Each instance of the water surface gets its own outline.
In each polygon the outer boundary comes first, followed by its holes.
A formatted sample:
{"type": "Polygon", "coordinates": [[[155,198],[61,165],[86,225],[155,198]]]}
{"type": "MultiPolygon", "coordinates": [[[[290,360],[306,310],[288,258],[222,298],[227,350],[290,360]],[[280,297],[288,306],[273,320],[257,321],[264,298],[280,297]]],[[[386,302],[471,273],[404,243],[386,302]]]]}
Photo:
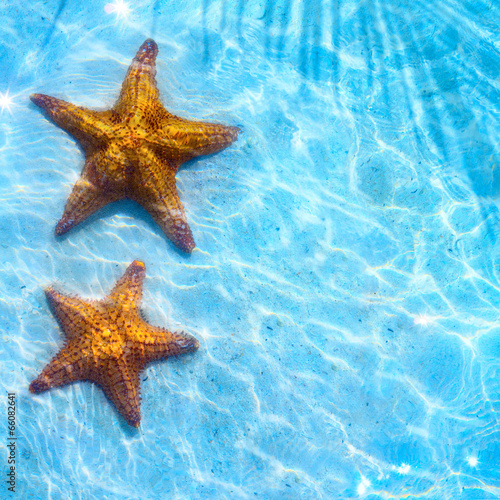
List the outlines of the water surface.
{"type": "Polygon", "coordinates": [[[122,15],[111,2],[89,0],[83,3],[52,0],[21,3],[7,0],[0,7],[1,92],[13,100],[0,116],[0,287],[2,388],[18,395],[18,498],[81,499],[109,498],[172,499],[255,498],[270,499],[366,498],[477,499],[500,498],[499,397],[500,388],[499,263],[499,6],[491,1],[249,1],[135,1],[122,15]],[[179,116],[241,126],[245,133],[225,152],[189,163],[177,173],[178,186],[198,248],[190,257],[178,252],[143,209],[128,201],[110,205],[60,239],[53,231],[83,164],[83,155],[72,138],[49,122],[28,99],[36,91],[99,110],[114,105],[127,68],[141,43],[152,36],[159,46],[157,83],[165,106],[179,116]],[[151,324],[189,331],[202,342],[198,353],[152,365],[143,374],[142,424],[138,432],[128,427],[97,386],[82,382],[33,397],[27,387],[62,344],[63,337],[47,305],[42,289],[48,285],[89,298],[102,298],[135,257],[147,263],[143,308],[151,324]]]}

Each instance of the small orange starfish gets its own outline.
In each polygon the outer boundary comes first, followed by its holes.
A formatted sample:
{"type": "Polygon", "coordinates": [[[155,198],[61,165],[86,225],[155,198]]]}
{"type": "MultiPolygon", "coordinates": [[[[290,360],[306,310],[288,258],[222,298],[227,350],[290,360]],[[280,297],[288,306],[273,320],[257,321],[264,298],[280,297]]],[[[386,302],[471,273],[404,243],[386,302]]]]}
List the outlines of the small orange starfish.
{"type": "Polygon", "coordinates": [[[38,393],[79,380],[91,381],[101,386],[108,397],[129,424],[138,428],[140,421],[140,373],[149,362],[196,350],[200,343],[193,337],[185,333],[172,333],[164,329],[151,326],[142,319],[138,308],[142,295],[142,285],[146,271],[144,263],[135,260],[129,267],[108,296],[98,301],[90,301],[63,295],[50,288],[46,289],[46,295],[52,310],[67,338],[66,344],[30,385],[29,389],[33,393],[38,393]]]}
{"type": "Polygon", "coordinates": [[[195,243],[176,189],[175,175],[181,164],[197,156],[215,153],[225,148],[237,139],[239,128],[209,123],[191,121],[172,115],[161,104],[155,78],[156,70],[155,62],[158,51],[156,43],[149,38],[143,43],[132,62],[122,86],[120,97],[112,109],[105,111],[92,111],[46,95],[34,94],[30,98],[38,106],[46,110],[48,116],[59,126],[75,137],[83,149],[86,159],[81,178],[77,181],[67,202],[64,213],[56,227],[56,234],[61,235],[107,204],[125,198],[129,198],[141,204],[151,215],[169,239],[182,250],[189,253],[194,249],[195,243]]]}

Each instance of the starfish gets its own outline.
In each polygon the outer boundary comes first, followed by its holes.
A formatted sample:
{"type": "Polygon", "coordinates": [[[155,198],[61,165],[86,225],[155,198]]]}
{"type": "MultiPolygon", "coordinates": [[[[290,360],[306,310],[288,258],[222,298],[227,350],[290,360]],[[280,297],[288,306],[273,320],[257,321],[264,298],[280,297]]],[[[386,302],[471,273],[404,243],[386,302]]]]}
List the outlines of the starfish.
{"type": "Polygon", "coordinates": [[[147,363],[199,349],[199,342],[187,333],[173,333],[161,328],[152,326],[142,319],[139,309],[142,293],[142,286],[146,271],[144,263],[134,260],[108,296],[98,301],[83,300],[77,297],[62,295],[50,287],[45,292],[49,303],[67,339],[63,347],[30,385],[30,392],[38,393],[81,380],[91,381],[101,386],[107,396],[130,425],[138,427],[140,422],[140,375],[147,363]]]}
{"type": "Polygon", "coordinates": [[[85,163],[80,179],[76,182],[66,204],[64,212],[55,229],[56,235],[62,235],[108,203],[127,198],[136,201],[146,209],[171,241],[184,252],[190,253],[196,246],[181,202],[176,187],[176,173],[181,164],[197,156],[215,153],[227,147],[236,140],[240,129],[235,127],[183,119],[168,112],[161,104],[155,78],[156,72],[155,64],[158,48],[154,40],[148,39],[140,47],[128,70],[118,101],[112,109],[104,111],[94,111],[42,94],[34,94],[29,97],[36,105],[44,109],[49,118],[78,141],[85,155],[85,163]]]}

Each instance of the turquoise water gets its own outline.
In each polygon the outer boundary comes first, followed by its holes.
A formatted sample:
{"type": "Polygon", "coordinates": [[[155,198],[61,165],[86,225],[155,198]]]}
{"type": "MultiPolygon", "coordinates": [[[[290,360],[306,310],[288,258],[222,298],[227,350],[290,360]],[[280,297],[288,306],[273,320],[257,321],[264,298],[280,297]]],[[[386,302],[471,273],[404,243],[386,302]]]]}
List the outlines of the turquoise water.
{"type": "MultiPolygon", "coordinates": [[[[3,110],[0,117],[0,283],[2,406],[7,413],[6,392],[17,393],[17,495],[0,486],[6,498],[74,499],[248,499],[395,499],[500,499],[500,356],[499,199],[500,5],[490,1],[246,1],[130,1],[128,13],[119,13],[109,0],[21,2],[9,0],[0,4],[0,66],[3,110]],[[72,138],[48,121],[28,96],[38,91],[91,108],[106,109],[114,104],[127,69],[140,44],[150,36],[158,42],[157,79],[164,106],[179,116],[241,126],[244,134],[224,152],[189,163],[177,175],[179,189],[198,248],[190,257],[178,252],[143,209],[129,201],[108,206],[62,238],[53,234],[84,157],[72,138]],[[198,353],[150,365],[143,375],[141,428],[130,429],[97,386],[81,382],[34,396],[27,388],[62,344],[62,336],[42,292],[47,285],[88,298],[103,298],[135,257],[148,266],[142,307],[151,324],[190,332],[202,342],[198,353]]],[[[0,446],[6,452],[6,423],[0,446]]]]}

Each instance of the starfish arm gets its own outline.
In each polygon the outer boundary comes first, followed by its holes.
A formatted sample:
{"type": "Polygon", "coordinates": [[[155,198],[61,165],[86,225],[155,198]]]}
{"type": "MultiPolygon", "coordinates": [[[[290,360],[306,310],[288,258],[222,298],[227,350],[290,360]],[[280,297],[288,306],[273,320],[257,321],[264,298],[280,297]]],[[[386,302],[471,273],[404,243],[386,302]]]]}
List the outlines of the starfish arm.
{"type": "Polygon", "coordinates": [[[57,319],[66,337],[70,340],[77,339],[88,336],[89,328],[97,329],[103,321],[103,315],[99,307],[99,302],[85,301],[77,297],[67,296],[60,293],[51,287],[45,289],[45,294],[54,315],[57,319]]]}
{"type": "Polygon", "coordinates": [[[65,206],[64,212],[56,227],[55,232],[58,236],[64,234],[72,228],[106,205],[121,198],[108,194],[104,194],[101,190],[84,178],[82,176],[75,184],[65,206]]]}
{"type": "Polygon", "coordinates": [[[196,338],[189,334],[184,332],[171,332],[165,329],[145,324],[144,329],[146,333],[142,343],[142,351],[146,363],[178,355],[195,351],[199,348],[199,342],[196,338]]]}
{"type": "Polygon", "coordinates": [[[121,358],[106,370],[101,370],[93,376],[92,381],[100,385],[103,389],[106,395],[130,426],[139,427],[141,417],[140,410],[140,381],[139,376],[144,365],[126,361],[128,360],[121,358]]]}
{"type": "Polygon", "coordinates": [[[241,130],[237,127],[203,122],[186,120],[178,117],[173,116],[168,121],[167,119],[160,129],[156,131],[153,140],[158,146],[158,150],[166,156],[174,160],[179,164],[198,156],[213,154],[223,150],[236,141],[241,130]]]}
{"type": "Polygon", "coordinates": [[[151,39],[147,39],[140,47],[129,68],[125,79],[122,85],[120,96],[113,110],[120,116],[126,116],[129,120],[136,116],[137,118],[143,114],[150,103],[158,100],[159,96],[155,78],[156,72],[156,65],[155,63],[158,50],[157,44],[151,39]]]}
{"type": "Polygon", "coordinates": [[[87,159],[80,179],[76,182],[65,206],[64,212],[56,227],[56,235],[62,235],[100,209],[110,203],[124,198],[125,166],[126,159],[119,153],[110,148],[96,153],[87,159]]]}
{"type": "Polygon", "coordinates": [[[166,164],[162,164],[154,155],[149,155],[148,159],[150,162],[147,168],[137,170],[132,181],[129,197],[143,206],[150,214],[168,238],[182,251],[189,253],[195,248],[195,243],[187,221],[184,209],[177,192],[175,181],[176,168],[166,164]]]}
{"type": "Polygon", "coordinates": [[[144,263],[140,261],[135,260],[128,267],[121,279],[116,284],[108,297],[111,301],[121,303],[131,303],[137,306],[140,304],[142,297],[142,287],[146,272],[146,268],[144,263]]]}
{"type": "Polygon", "coordinates": [[[98,141],[105,141],[110,135],[112,131],[111,125],[109,118],[111,115],[109,111],[105,112],[92,111],[53,97],[41,94],[34,94],[29,97],[34,104],[45,110],[48,116],[60,127],[75,137],[79,142],[85,151],[98,141]]]}
{"type": "Polygon", "coordinates": [[[89,365],[86,358],[82,354],[83,350],[76,345],[67,344],[51,361],[43,370],[39,376],[31,382],[29,389],[31,393],[40,393],[54,387],[62,386],[78,380],[87,380],[90,375],[89,365]]]}

